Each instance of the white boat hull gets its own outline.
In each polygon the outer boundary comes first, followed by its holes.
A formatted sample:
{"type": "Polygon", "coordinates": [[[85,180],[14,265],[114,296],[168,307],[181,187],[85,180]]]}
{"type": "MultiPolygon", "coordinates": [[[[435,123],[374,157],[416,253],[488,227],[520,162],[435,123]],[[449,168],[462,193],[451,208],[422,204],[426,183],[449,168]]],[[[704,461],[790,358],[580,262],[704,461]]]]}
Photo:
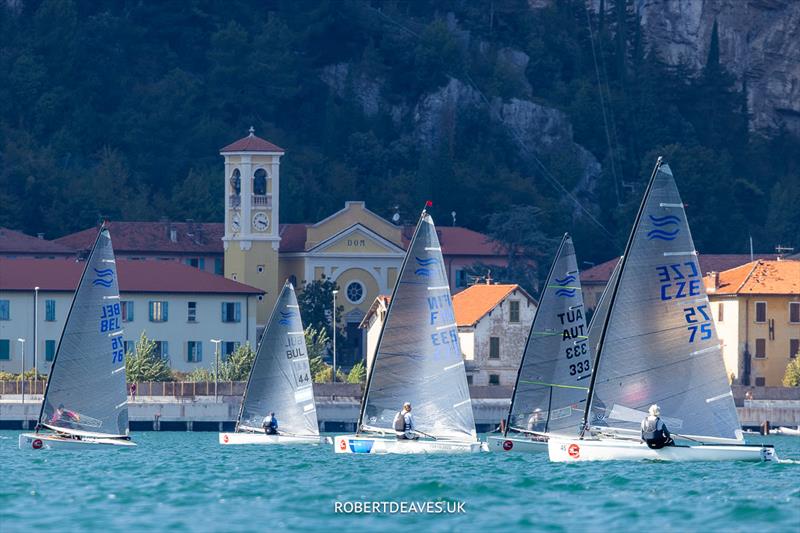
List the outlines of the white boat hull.
{"type": "Polygon", "coordinates": [[[263,433],[235,432],[228,433],[224,432],[218,435],[220,444],[223,445],[284,445],[307,444],[317,445],[322,444],[328,444],[332,442],[329,437],[310,435],[267,435],[263,433]]]}
{"type": "Polygon", "coordinates": [[[767,461],[778,460],[771,446],[761,445],[721,445],[714,444],[683,446],[668,446],[657,450],[651,449],[641,442],[618,439],[565,439],[551,437],[548,443],[549,460],[556,462],[610,461],[614,460],[627,461],[649,460],[683,462],[708,461],[767,461]]]}
{"type": "Polygon", "coordinates": [[[491,436],[487,438],[488,450],[494,452],[509,453],[507,452],[528,453],[545,453],[549,450],[547,440],[534,440],[517,436],[513,437],[491,436]]]}
{"type": "Polygon", "coordinates": [[[129,448],[136,447],[136,444],[129,440],[113,438],[91,437],[82,437],[80,440],[76,439],[61,437],[53,434],[21,434],[19,437],[19,449],[24,450],[51,450],[49,449],[68,450],[106,449],[117,448],[129,448]]]}
{"type": "Polygon", "coordinates": [[[374,437],[351,435],[340,435],[333,438],[334,451],[339,454],[423,454],[446,453],[477,453],[483,450],[483,443],[477,441],[471,442],[448,441],[442,440],[398,440],[392,437],[384,437],[378,436],[374,437]]]}
{"type": "Polygon", "coordinates": [[[780,426],[778,430],[771,432],[776,434],[790,436],[800,436],[800,428],[795,428],[780,426]]]}

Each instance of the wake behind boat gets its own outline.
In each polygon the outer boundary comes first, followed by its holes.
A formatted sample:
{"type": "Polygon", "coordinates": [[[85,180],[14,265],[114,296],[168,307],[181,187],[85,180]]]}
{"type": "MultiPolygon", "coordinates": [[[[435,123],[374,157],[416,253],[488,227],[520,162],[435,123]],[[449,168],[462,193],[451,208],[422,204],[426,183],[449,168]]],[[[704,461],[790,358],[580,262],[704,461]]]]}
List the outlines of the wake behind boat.
{"type": "Polygon", "coordinates": [[[618,278],[611,289],[609,309],[602,326],[584,419],[584,431],[579,438],[553,437],[547,442],[550,460],[567,462],[609,460],[720,461],[729,460],[759,461],[777,459],[771,446],[745,444],[723,361],[721,346],[716,334],[683,204],[669,167],[659,158],[650,180],[622,259],[618,278]],[[653,449],[641,441],[641,425],[651,404],[656,417],[659,411],[654,404],[658,404],[665,416],[661,419],[677,442],[682,444],[653,449]]]}
{"type": "Polygon", "coordinates": [[[502,436],[490,436],[487,440],[489,451],[546,452],[549,434],[577,436],[580,431],[586,401],[592,362],[592,351],[586,325],[585,310],[573,242],[569,234],[565,234],[561,242],[546,280],[523,355],[502,436]]]}
{"type": "Polygon", "coordinates": [[[219,433],[219,443],[223,445],[244,444],[318,444],[328,442],[319,433],[312,379],[303,327],[294,288],[287,280],[273,310],[255,356],[243,397],[235,431],[219,433]],[[276,415],[277,428],[274,434],[268,434],[265,420],[270,418],[270,412],[276,415]]]}
{"type": "Polygon", "coordinates": [[[123,335],[116,265],[109,230],[102,227],[91,250],[72,302],[50,372],[35,432],[19,435],[19,449],[84,449],[136,446],[129,439],[127,398],[123,335]]]}
{"type": "Polygon", "coordinates": [[[477,438],[465,370],[460,348],[452,301],[440,246],[432,218],[423,210],[410,244],[391,298],[362,401],[357,434],[334,437],[335,453],[394,453],[407,454],[430,453],[468,453],[481,451],[482,445],[477,438]],[[399,412],[407,401],[413,409],[413,430],[396,430],[396,422],[404,423],[399,412]]]}

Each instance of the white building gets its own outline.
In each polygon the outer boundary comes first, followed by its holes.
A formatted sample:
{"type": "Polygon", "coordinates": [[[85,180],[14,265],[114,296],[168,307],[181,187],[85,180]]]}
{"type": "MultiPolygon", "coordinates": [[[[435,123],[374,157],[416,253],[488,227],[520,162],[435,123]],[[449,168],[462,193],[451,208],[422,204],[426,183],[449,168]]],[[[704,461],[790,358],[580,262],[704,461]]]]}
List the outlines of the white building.
{"type": "MultiPolygon", "coordinates": [[[[261,290],[172,261],[158,262],[117,260],[126,351],[130,351],[142,332],[157,343],[157,351],[169,360],[170,366],[177,371],[188,372],[201,367],[210,367],[214,361],[214,345],[209,339],[222,339],[221,352],[223,357],[245,341],[256,346],[256,303],[262,294],[261,290]]],[[[24,348],[25,368],[30,369],[34,364],[34,354],[39,373],[46,373],[54,356],[84,263],[57,259],[0,259],[0,371],[19,373],[23,365],[22,354],[24,348]],[[34,333],[34,303],[36,299],[37,329],[34,333]]]]}
{"type": "MultiPolygon", "coordinates": [[[[522,355],[533,319],[537,309],[537,303],[524,289],[514,284],[480,284],[472,286],[453,296],[453,304],[459,335],[459,339],[467,373],[468,384],[514,386],[522,355]]],[[[371,369],[381,329],[388,309],[390,297],[384,295],[376,298],[361,324],[366,331],[367,347],[367,370],[371,369]]]]}

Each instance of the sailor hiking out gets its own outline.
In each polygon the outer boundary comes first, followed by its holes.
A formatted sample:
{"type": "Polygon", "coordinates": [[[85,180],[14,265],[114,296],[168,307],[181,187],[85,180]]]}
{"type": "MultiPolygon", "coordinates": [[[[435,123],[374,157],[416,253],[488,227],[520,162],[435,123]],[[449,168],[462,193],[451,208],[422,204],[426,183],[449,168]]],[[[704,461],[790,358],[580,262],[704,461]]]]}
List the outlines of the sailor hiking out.
{"type": "Polygon", "coordinates": [[[414,427],[414,421],[411,412],[412,408],[410,402],[405,402],[402,409],[396,414],[393,423],[397,440],[418,440],[419,438],[414,427]]]}
{"type": "Polygon", "coordinates": [[[267,435],[278,435],[278,422],[275,416],[274,412],[270,412],[269,415],[265,416],[262,423],[262,427],[267,435]]]}
{"type": "Polygon", "coordinates": [[[649,416],[644,419],[641,425],[642,439],[650,449],[660,449],[666,446],[674,445],[674,442],[665,424],[660,418],[660,409],[658,405],[654,404],[649,407],[649,416]]]}

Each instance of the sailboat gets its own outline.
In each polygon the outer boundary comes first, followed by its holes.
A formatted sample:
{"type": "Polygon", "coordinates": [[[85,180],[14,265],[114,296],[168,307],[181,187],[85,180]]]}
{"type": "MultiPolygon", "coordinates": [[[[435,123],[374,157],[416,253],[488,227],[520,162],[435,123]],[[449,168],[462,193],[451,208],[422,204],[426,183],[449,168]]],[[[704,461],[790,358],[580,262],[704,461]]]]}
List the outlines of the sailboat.
{"type": "Polygon", "coordinates": [[[549,460],[563,462],[613,460],[713,461],[732,460],[762,461],[776,459],[773,446],[745,444],[710,310],[684,208],[670,168],[659,158],[649,182],[621,262],[618,277],[611,290],[609,308],[602,325],[584,416],[584,429],[579,437],[552,436],[548,442],[549,460]],[[663,414],[662,419],[678,444],[651,450],[640,438],[640,426],[651,404],[658,404],[663,414]]]}
{"type": "Polygon", "coordinates": [[[546,280],[523,354],[502,436],[490,436],[487,440],[490,451],[546,452],[548,435],[578,436],[580,431],[591,372],[592,354],[586,322],[586,314],[573,242],[569,234],[564,234],[546,280]]]}
{"type": "Polygon", "coordinates": [[[19,436],[19,449],[87,449],[93,447],[134,447],[129,437],[127,398],[123,335],[116,265],[109,231],[103,225],[89,255],[71,305],[57,350],[51,367],[35,433],[24,433],[19,436]]]}
{"type": "Polygon", "coordinates": [[[481,451],[481,444],[477,439],[471,402],[444,262],[434,223],[427,211],[423,210],[410,243],[391,298],[362,400],[356,434],[335,436],[334,442],[335,453],[401,453],[465,453],[481,451]],[[417,440],[400,440],[395,437],[393,420],[405,402],[411,402],[417,440]]]}
{"type": "Polygon", "coordinates": [[[302,321],[293,285],[287,281],[280,294],[259,344],[246,386],[234,432],[219,433],[219,443],[224,445],[241,444],[319,444],[326,441],[319,433],[312,379],[302,321]],[[273,411],[279,423],[278,434],[268,435],[262,427],[262,420],[273,411]]]}

